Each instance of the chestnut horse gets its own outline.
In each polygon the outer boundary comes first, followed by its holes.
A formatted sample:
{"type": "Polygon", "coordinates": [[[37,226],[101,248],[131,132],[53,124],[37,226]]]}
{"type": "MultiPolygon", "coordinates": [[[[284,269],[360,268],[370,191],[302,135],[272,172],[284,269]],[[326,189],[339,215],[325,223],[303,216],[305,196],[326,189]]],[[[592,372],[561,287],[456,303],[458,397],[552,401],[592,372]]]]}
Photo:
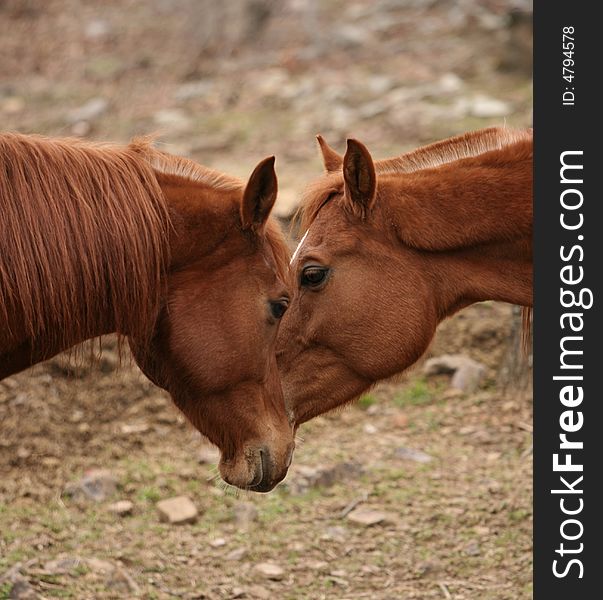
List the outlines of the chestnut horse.
{"type": "Polygon", "coordinates": [[[246,185],[238,179],[209,170],[191,161],[159,152],[143,139],[122,147],[7,133],[0,135],[0,380],[90,338],[114,332],[128,340],[137,364],[154,383],[167,390],[190,422],[221,449],[220,473],[228,483],[256,491],[270,491],[286,474],[294,446],[292,428],[286,415],[275,355],[277,325],[288,304],[288,250],[278,226],[268,217],[278,192],[273,156],[259,162],[246,185]]]}
{"type": "Polygon", "coordinates": [[[293,257],[291,267],[298,286],[278,335],[277,355],[288,412],[297,425],[352,400],[376,382],[399,373],[417,361],[426,350],[440,321],[469,304],[486,300],[497,300],[532,307],[532,132],[491,128],[436,143],[393,159],[374,162],[364,144],[350,139],[343,158],[318,137],[327,174],[310,186],[301,205],[301,226],[306,232],[293,257]]]}

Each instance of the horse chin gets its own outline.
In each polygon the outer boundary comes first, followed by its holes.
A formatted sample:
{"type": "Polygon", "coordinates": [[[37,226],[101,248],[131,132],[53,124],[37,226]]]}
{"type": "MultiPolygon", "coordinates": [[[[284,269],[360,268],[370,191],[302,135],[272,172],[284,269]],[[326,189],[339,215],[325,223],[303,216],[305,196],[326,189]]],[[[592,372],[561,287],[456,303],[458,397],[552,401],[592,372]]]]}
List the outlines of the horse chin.
{"type": "Polygon", "coordinates": [[[283,464],[279,465],[273,454],[266,446],[250,447],[239,453],[233,459],[225,459],[223,455],[219,464],[219,473],[226,483],[245,490],[264,493],[272,490],[278,483],[284,479],[291,463],[294,446],[293,442],[288,449],[283,464]]]}

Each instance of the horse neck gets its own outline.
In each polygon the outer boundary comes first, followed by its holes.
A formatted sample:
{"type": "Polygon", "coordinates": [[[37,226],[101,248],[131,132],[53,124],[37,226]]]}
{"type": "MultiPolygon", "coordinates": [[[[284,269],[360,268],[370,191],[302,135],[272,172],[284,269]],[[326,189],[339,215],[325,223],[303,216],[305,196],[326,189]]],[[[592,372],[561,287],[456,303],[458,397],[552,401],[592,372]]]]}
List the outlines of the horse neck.
{"type": "Polygon", "coordinates": [[[494,300],[530,307],[532,303],[532,286],[533,276],[531,242],[528,238],[518,238],[514,240],[479,245],[455,251],[446,251],[430,256],[429,261],[433,278],[433,292],[437,302],[440,320],[462,308],[476,302],[494,300]]]}
{"type": "Polygon", "coordinates": [[[383,193],[390,196],[385,218],[394,223],[397,236],[404,245],[428,252],[425,265],[434,278],[434,292],[439,298],[442,317],[473,302],[488,300],[498,300],[528,306],[532,305],[532,140],[526,140],[501,149],[433,168],[388,178],[383,193]]]}

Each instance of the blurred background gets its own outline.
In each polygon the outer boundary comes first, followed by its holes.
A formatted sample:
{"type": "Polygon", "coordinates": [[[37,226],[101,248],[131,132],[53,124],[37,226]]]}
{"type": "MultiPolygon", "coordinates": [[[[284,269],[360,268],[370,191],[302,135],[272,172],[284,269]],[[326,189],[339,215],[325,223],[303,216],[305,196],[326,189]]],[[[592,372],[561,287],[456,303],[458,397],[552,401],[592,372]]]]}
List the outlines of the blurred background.
{"type": "MultiPolygon", "coordinates": [[[[215,481],[217,454],[187,425],[166,396],[127,364],[120,366],[113,340],[107,340],[100,364],[72,365],[64,356],[0,383],[0,598],[364,598],[515,599],[531,597],[531,405],[529,360],[518,350],[519,318],[510,306],[482,302],[444,323],[426,359],[397,382],[382,384],[352,407],[303,425],[290,476],[272,493],[262,496],[228,490],[215,481]],[[186,496],[198,512],[181,525],[164,521],[158,503],[177,496],[186,496]]],[[[261,157],[276,153],[280,188],[278,215],[286,224],[305,184],[322,172],[314,137],[319,132],[341,152],[349,135],[364,141],[376,158],[391,156],[435,140],[490,125],[530,126],[532,121],[532,1],[525,0],[117,0],[0,0],[0,127],[5,130],[126,142],[134,135],[158,132],[164,149],[245,178],[261,157]]]]}

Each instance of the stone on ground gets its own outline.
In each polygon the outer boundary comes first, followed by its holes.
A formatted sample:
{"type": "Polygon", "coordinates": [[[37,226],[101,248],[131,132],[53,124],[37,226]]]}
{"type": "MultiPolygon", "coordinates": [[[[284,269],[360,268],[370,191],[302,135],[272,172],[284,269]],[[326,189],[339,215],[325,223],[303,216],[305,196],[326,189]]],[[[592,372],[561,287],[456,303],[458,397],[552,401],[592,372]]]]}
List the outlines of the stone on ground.
{"type": "Polygon", "coordinates": [[[132,502],[127,500],[122,500],[111,504],[108,507],[109,512],[111,512],[119,516],[125,516],[130,515],[133,511],[134,506],[132,502]]]}
{"type": "Polygon", "coordinates": [[[192,523],[196,521],[198,514],[197,508],[189,498],[185,496],[179,496],[157,502],[157,507],[161,520],[173,524],[181,524],[192,523]]]}
{"type": "Polygon", "coordinates": [[[278,581],[284,577],[284,570],[279,566],[273,563],[259,563],[254,566],[254,571],[267,579],[278,581]]]}
{"type": "Polygon", "coordinates": [[[98,502],[103,501],[115,493],[117,488],[117,479],[109,470],[103,469],[93,469],[86,472],[84,476],[79,481],[70,483],[65,487],[65,494],[72,497],[77,500],[93,500],[98,502]]]}
{"type": "Polygon", "coordinates": [[[371,526],[376,525],[388,520],[389,516],[387,513],[381,511],[360,507],[350,512],[347,516],[348,520],[354,523],[365,526],[371,526]]]}

